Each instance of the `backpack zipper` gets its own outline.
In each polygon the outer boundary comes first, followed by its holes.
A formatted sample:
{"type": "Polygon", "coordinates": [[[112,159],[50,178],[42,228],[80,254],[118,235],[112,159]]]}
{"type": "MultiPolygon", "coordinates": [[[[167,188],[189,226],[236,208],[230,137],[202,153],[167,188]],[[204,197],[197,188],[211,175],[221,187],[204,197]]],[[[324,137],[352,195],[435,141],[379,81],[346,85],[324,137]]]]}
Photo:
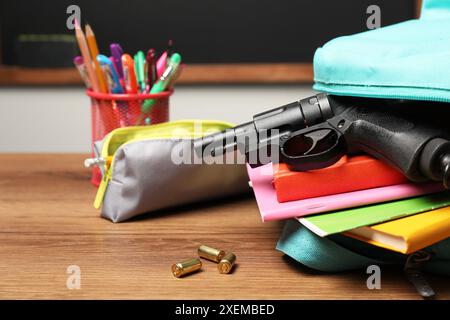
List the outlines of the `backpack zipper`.
{"type": "Polygon", "coordinates": [[[316,80],[313,89],[333,95],[356,96],[354,97],[374,98],[395,99],[414,100],[436,102],[450,102],[448,89],[414,87],[385,85],[360,85],[352,84],[330,83],[316,80]]]}
{"type": "Polygon", "coordinates": [[[436,295],[434,291],[425,277],[421,269],[431,258],[431,254],[425,251],[418,251],[408,256],[404,269],[405,274],[407,278],[414,286],[419,294],[424,298],[432,298],[436,295]]]}

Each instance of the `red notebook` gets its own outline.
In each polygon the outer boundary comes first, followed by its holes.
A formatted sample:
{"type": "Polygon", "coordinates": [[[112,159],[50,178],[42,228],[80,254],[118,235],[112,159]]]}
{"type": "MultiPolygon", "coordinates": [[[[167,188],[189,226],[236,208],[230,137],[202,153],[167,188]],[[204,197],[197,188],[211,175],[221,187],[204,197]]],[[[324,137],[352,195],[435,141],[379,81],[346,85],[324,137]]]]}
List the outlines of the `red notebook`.
{"type": "Polygon", "coordinates": [[[274,189],[275,187],[278,202],[284,202],[337,194],[348,192],[401,184],[409,181],[400,171],[377,159],[366,155],[360,155],[351,157],[344,156],[341,160],[332,166],[323,169],[304,172],[300,172],[290,171],[285,164],[277,164],[273,166],[274,174],[274,189]]]}

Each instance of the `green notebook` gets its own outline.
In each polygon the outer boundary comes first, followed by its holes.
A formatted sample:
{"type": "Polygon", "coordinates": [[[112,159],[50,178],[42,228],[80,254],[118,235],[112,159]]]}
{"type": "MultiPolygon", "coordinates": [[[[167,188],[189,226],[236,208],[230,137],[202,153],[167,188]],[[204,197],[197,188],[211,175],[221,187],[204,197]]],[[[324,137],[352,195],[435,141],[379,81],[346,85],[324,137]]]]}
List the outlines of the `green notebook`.
{"type": "Polygon", "coordinates": [[[400,218],[407,216],[440,208],[450,206],[450,192],[441,193],[413,198],[357,208],[312,216],[307,218],[298,219],[302,224],[313,232],[322,237],[346,231],[360,227],[376,224],[400,218]]]}

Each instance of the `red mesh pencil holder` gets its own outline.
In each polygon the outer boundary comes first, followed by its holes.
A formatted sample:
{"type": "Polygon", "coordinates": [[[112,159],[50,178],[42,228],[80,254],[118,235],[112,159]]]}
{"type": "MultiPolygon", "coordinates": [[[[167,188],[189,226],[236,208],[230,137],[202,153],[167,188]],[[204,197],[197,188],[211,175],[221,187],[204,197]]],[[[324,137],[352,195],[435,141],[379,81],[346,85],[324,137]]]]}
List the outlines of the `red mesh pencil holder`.
{"type": "MultiPolygon", "coordinates": [[[[102,140],[106,134],[117,128],[132,126],[148,125],[166,122],[169,120],[169,99],[173,91],[167,91],[155,94],[111,94],[95,92],[87,90],[87,94],[91,99],[91,111],[92,145],[97,141],[102,140]],[[156,101],[147,113],[142,113],[141,108],[142,103],[147,99],[152,99],[156,101]]],[[[101,180],[100,170],[94,167],[91,181],[94,185],[98,186],[101,180]]]]}

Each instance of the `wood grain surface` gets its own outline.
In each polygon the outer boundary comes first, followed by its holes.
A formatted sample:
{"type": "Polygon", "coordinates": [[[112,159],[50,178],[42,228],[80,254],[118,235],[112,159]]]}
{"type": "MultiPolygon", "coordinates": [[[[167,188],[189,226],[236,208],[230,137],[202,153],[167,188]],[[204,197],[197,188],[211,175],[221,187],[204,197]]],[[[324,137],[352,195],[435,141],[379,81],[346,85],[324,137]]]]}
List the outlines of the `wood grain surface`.
{"type": "MultiPolygon", "coordinates": [[[[255,202],[251,196],[192,206],[147,215],[127,223],[115,224],[99,217],[99,213],[92,206],[95,189],[89,182],[89,171],[82,167],[83,155],[48,154],[44,155],[4,154],[0,156],[0,298],[5,299],[120,299],[280,299],[419,299],[414,289],[398,268],[382,268],[382,290],[367,290],[365,270],[335,274],[325,274],[302,267],[274,249],[282,227],[282,222],[262,223],[255,202]],[[239,263],[233,273],[228,275],[218,274],[215,263],[204,261],[202,272],[180,279],[173,277],[170,271],[171,264],[195,256],[200,243],[235,252],[239,263]],[[68,265],[78,265],[81,269],[81,289],[69,290],[66,286],[68,265]]],[[[440,298],[450,299],[450,282],[448,278],[427,276],[440,298]]]]}
{"type": "MultiPolygon", "coordinates": [[[[312,63],[254,63],[244,64],[231,63],[227,64],[187,64],[176,84],[246,84],[263,83],[267,84],[290,83],[311,83],[313,80],[313,68],[312,63]]],[[[67,85],[82,84],[81,78],[75,67],[71,68],[48,69],[42,68],[28,68],[12,66],[4,66],[0,65],[0,85],[67,85]]]]}

